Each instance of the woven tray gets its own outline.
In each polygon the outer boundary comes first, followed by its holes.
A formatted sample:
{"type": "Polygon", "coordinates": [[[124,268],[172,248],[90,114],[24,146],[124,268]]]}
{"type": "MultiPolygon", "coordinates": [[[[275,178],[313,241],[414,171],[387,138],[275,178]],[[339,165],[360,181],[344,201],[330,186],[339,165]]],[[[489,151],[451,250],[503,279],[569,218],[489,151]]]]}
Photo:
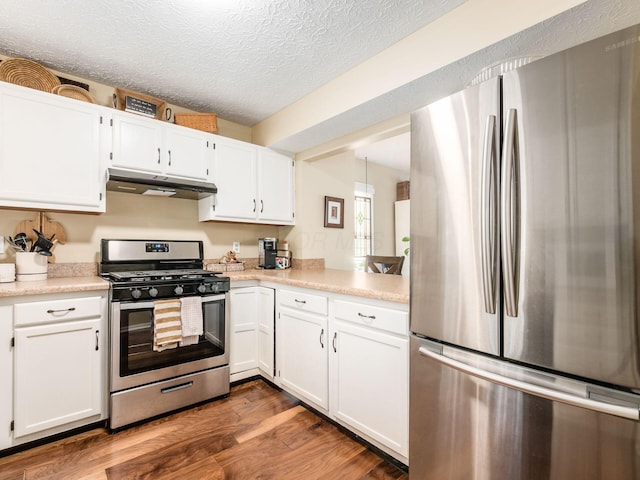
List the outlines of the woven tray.
{"type": "Polygon", "coordinates": [[[87,102],[96,104],[97,102],[93,96],[86,90],[80,87],[74,85],[65,84],[54,87],[52,93],[74,99],[87,102]]]}
{"type": "Polygon", "coordinates": [[[10,58],[0,62],[0,80],[18,85],[43,91],[51,93],[55,87],[60,85],[60,80],[56,76],[43,66],[36,62],[21,58],[10,58]]]}
{"type": "Polygon", "coordinates": [[[175,124],[211,133],[218,133],[217,116],[215,113],[195,113],[185,114],[178,113],[174,114],[175,124]]]}

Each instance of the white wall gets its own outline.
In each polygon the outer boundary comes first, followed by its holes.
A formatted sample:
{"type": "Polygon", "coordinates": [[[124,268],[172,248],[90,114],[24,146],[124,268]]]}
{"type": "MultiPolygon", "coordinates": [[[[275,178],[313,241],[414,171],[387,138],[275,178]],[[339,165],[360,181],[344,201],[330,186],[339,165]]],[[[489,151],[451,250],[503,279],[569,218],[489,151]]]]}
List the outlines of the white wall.
{"type": "MultiPolygon", "coordinates": [[[[99,262],[100,238],[162,239],[178,239],[203,240],[205,258],[212,259],[221,257],[232,248],[232,241],[241,241],[240,258],[257,258],[257,238],[265,236],[278,237],[279,230],[276,226],[207,222],[198,222],[197,202],[193,200],[152,197],[107,191],[107,213],[98,215],[67,213],[47,213],[49,218],[62,224],[67,234],[67,244],[57,245],[54,250],[56,263],[79,262],[99,262]]],[[[0,235],[13,235],[15,228],[20,221],[35,219],[38,212],[4,209],[0,209],[0,235]]],[[[4,255],[0,254],[0,262],[13,262],[13,250],[8,244],[4,255]]]]}
{"type": "MultiPolygon", "coordinates": [[[[355,182],[365,183],[365,161],[355,157],[353,151],[346,151],[333,156],[313,161],[301,161],[296,163],[296,227],[281,228],[281,236],[289,241],[296,258],[324,258],[326,268],[353,269],[354,234],[353,201],[355,182]],[[324,228],[324,199],[325,195],[344,199],[344,228],[324,228]]],[[[394,205],[396,193],[396,184],[401,178],[401,172],[369,162],[366,176],[369,183],[375,185],[374,212],[374,253],[381,255],[394,255],[395,250],[394,229],[394,205]]]]}

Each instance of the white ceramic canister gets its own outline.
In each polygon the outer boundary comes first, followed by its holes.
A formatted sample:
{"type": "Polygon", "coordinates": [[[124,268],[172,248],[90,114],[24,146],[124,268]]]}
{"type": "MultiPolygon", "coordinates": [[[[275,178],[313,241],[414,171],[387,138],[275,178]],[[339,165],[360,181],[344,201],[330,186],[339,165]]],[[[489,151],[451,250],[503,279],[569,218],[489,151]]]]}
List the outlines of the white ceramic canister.
{"type": "Polygon", "coordinates": [[[6,283],[15,281],[15,264],[11,263],[4,263],[0,265],[0,283],[6,283]]]}
{"type": "Polygon", "coordinates": [[[15,266],[16,272],[16,277],[18,281],[28,281],[43,280],[47,279],[47,275],[48,257],[35,252],[16,252],[15,256],[16,262],[15,266]]]}

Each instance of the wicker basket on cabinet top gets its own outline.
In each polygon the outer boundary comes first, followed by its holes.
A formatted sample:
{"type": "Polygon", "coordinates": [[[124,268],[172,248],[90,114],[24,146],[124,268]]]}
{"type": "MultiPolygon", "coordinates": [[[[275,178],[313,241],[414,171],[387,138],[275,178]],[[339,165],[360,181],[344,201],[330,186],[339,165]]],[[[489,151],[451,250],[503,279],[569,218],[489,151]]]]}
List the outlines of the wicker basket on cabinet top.
{"type": "Polygon", "coordinates": [[[217,116],[215,113],[191,113],[187,114],[181,113],[174,113],[175,124],[211,133],[218,133],[217,116]]]}

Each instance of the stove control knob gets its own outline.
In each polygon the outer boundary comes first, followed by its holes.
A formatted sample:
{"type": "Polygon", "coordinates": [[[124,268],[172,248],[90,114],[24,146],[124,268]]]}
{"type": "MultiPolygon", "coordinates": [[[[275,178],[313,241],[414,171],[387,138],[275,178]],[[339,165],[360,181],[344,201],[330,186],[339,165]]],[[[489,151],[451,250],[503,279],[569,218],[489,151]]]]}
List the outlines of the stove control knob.
{"type": "Polygon", "coordinates": [[[138,299],[141,297],[142,293],[139,289],[136,288],[131,290],[131,295],[134,299],[138,299]]]}
{"type": "Polygon", "coordinates": [[[197,288],[198,292],[201,293],[205,293],[207,289],[206,285],[204,284],[200,284],[197,288]]]}
{"type": "Polygon", "coordinates": [[[158,295],[158,291],[155,287],[151,287],[149,290],[149,295],[152,297],[156,297],[158,295]]]}
{"type": "Polygon", "coordinates": [[[179,285],[175,287],[174,292],[176,295],[180,295],[183,294],[184,288],[183,290],[183,286],[179,285]]]}

